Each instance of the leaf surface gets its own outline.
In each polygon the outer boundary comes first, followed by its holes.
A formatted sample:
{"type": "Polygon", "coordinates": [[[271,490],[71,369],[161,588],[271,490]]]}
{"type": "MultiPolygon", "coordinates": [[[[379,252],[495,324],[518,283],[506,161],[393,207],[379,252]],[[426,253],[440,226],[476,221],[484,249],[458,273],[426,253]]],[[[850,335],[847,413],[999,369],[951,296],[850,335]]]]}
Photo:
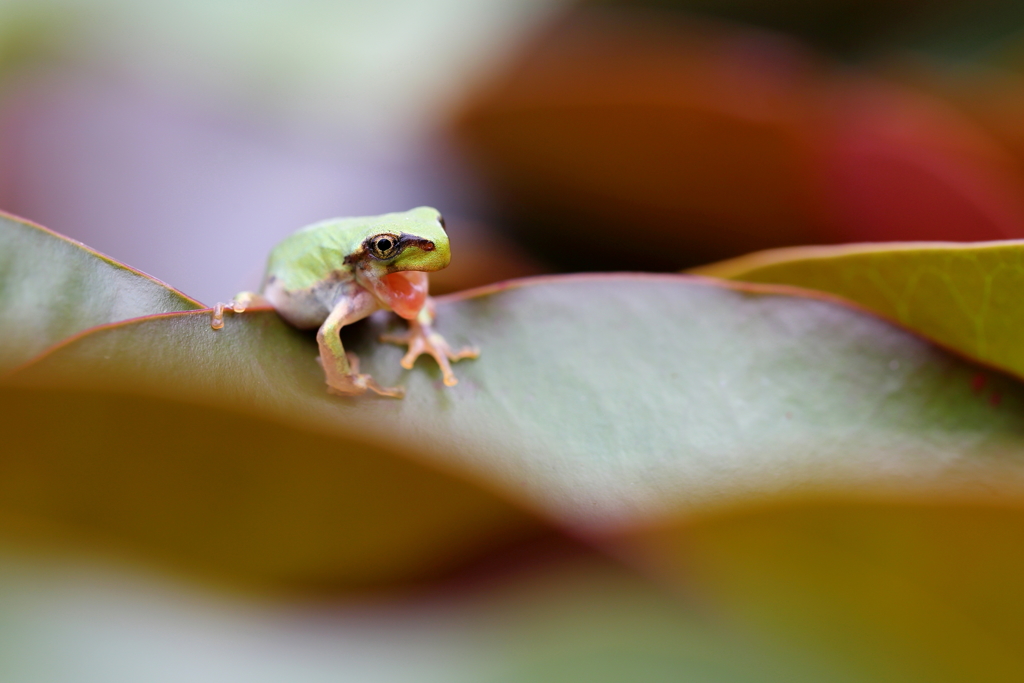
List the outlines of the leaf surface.
{"type": "Polygon", "coordinates": [[[971,244],[937,243],[908,243],[896,245],[852,245],[829,247],[803,247],[766,251],[694,269],[692,273],[748,282],[792,285],[837,295],[875,312],[971,358],[1024,377],[1024,349],[1018,342],[1024,332],[1024,309],[1019,305],[1017,293],[1024,287],[1024,242],[1018,240],[971,244]]]}
{"type": "MultiPolygon", "coordinates": [[[[399,369],[400,349],[374,341],[396,321],[380,315],[345,337],[370,372],[386,385],[407,384],[406,400],[332,397],[325,392],[313,337],[287,327],[272,311],[229,317],[224,331],[211,331],[207,312],[181,313],[132,321],[93,331],[59,347],[9,379],[10,391],[87,392],[131,396],[141,412],[153,410],[150,401],[175,402],[242,414],[331,437],[354,457],[367,448],[385,450],[469,479],[566,527],[597,535],[649,522],[669,513],[701,511],[794,490],[956,491],[968,483],[1017,491],[1024,462],[1024,389],[1013,381],[981,371],[872,316],[826,302],[771,292],[752,293],[682,276],[623,275],[538,279],[440,302],[440,331],[455,345],[471,342],[484,349],[480,360],[458,363],[459,386],[444,389],[432,361],[424,357],[410,373],[399,369]]],[[[210,424],[214,440],[207,458],[233,457],[229,437],[210,424]]],[[[18,421],[33,423],[29,412],[18,421]]]]}
{"type": "Polygon", "coordinates": [[[17,217],[0,213],[0,336],[0,373],[25,361],[54,343],[90,327],[149,314],[200,309],[202,305],[151,277],[100,254],[79,243],[17,217]]]}

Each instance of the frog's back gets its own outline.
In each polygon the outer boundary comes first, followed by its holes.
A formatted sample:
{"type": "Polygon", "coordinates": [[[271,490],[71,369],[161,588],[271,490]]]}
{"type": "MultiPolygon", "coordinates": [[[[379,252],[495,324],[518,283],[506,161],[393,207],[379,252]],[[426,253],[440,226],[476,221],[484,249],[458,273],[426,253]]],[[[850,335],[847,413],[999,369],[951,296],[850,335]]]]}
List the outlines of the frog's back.
{"type": "Polygon", "coordinates": [[[329,279],[340,280],[351,274],[351,269],[345,262],[346,256],[358,249],[363,239],[359,219],[331,219],[310,225],[292,234],[274,248],[268,260],[264,286],[272,279],[285,290],[293,291],[311,288],[329,279]]]}

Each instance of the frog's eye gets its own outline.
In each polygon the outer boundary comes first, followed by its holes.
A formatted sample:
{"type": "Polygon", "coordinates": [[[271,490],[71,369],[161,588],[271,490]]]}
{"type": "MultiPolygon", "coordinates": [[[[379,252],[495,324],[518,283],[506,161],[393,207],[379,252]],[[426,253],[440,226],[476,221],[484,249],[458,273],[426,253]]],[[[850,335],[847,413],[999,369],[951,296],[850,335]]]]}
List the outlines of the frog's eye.
{"type": "Polygon", "coordinates": [[[375,257],[381,259],[387,259],[394,255],[397,250],[399,244],[399,240],[398,236],[391,234],[380,234],[371,238],[369,242],[370,250],[375,257]]]}
{"type": "Polygon", "coordinates": [[[445,221],[443,216],[439,214],[438,216],[438,220],[442,228],[446,230],[446,228],[445,221]]]}

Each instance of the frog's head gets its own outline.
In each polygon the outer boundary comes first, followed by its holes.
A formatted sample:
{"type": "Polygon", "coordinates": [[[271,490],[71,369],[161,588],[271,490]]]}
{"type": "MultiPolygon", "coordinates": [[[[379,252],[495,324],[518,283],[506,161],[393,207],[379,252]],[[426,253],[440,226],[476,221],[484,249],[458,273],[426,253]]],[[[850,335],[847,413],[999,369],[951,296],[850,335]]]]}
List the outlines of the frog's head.
{"type": "Polygon", "coordinates": [[[405,212],[382,215],[366,222],[363,227],[363,237],[361,245],[356,251],[357,258],[362,262],[362,270],[378,277],[402,271],[418,271],[431,272],[445,268],[450,263],[450,249],[443,219],[438,211],[430,207],[420,207],[405,212]]]}
{"type": "Polygon", "coordinates": [[[377,217],[364,224],[362,243],[353,253],[358,280],[375,294],[379,300],[403,317],[414,318],[420,311],[427,295],[427,279],[425,273],[445,268],[450,263],[450,248],[441,213],[430,207],[420,207],[405,212],[389,214],[377,217]]]}

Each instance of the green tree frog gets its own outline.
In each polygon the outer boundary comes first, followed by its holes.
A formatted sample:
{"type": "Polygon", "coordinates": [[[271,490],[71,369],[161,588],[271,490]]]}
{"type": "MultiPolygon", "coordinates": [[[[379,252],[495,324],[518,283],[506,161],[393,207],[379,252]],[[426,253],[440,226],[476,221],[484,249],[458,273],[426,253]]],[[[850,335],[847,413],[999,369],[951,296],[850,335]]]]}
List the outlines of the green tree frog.
{"type": "Polygon", "coordinates": [[[458,384],[449,362],[478,357],[480,351],[470,346],[454,352],[443,338],[431,329],[435,315],[434,303],[428,295],[428,273],[445,268],[450,262],[449,242],[440,213],[431,207],[419,207],[408,211],[369,217],[331,219],[305,227],[282,241],[270,254],[260,294],[241,293],[229,305],[218,304],[213,313],[212,328],[222,329],[224,309],[240,312],[255,302],[267,301],[289,324],[301,329],[318,328],[319,360],[325,373],[328,392],[339,395],[358,395],[370,390],[382,395],[401,398],[405,389],[381,387],[368,375],[359,373],[358,357],[345,351],[340,340],[340,328],[366,317],[379,309],[390,310],[409,322],[407,334],[381,336],[381,341],[409,345],[400,365],[410,370],[418,357],[426,352],[437,360],[446,386],[458,384]]]}

